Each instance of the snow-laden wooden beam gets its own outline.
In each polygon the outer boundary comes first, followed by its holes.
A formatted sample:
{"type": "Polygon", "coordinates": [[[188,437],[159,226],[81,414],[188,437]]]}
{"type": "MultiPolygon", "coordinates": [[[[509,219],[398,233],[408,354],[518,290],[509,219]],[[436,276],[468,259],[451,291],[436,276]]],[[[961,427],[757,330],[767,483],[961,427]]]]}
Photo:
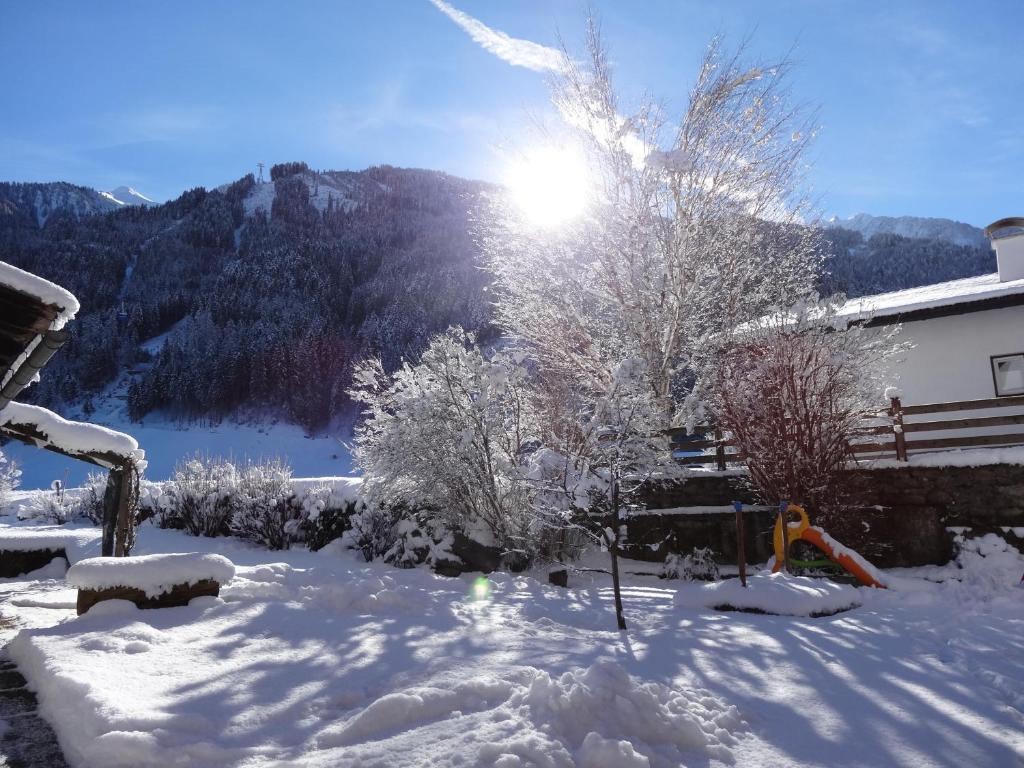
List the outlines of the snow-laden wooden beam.
{"type": "Polygon", "coordinates": [[[96,465],[110,470],[104,498],[103,534],[102,553],[106,556],[123,556],[130,550],[134,532],[138,493],[139,478],[146,465],[144,451],[139,448],[136,440],[130,436],[98,425],[67,420],[46,409],[35,406],[11,402],[0,411],[0,433],[43,449],[96,465]]]}
{"type": "Polygon", "coordinates": [[[10,402],[0,412],[0,429],[11,436],[49,450],[92,463],[109,469],[131,464],[142,470],[145,466],[145,454],[134,438],[129,435],[94,424],[67,420],[57,414],[42,407],[14,402],[10,402]]]}
{"type": "Polygon", "coordinates": [[[44,408],[14,402],[21,392],[38,378],[40,372],[67,339],[66,323],[78,312],[79,303],[73,294],[58,285],[6,263],[0,261],[0,433],[31,445],[108,469],[109,473],[104,499],[102,551],[104,555],[126,556],[133,543],[140,476],[146,465],[144,453],[131,436],[93,424],[69,421],[44,408]]]}

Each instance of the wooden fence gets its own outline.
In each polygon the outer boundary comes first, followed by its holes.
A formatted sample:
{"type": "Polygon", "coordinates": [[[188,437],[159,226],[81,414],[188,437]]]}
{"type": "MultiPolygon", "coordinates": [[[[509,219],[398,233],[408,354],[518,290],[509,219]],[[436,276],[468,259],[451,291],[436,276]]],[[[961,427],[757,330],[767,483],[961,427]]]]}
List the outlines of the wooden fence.
{"type": "MultiPolygon", "coordinates": [[[[963,448],[1024,445],[1024,431],[1002,432],[1002,428],[1024,425],[1024,395],[917,405],[903,405],[899,398],[892,398],[889,408],[880,410],[877,417],[866,420],[860,432],[863,438],[850,445],[854,454],[868,458],[894,457],[899,461],[907,461],[909,452],[959,449],[963,448]],[[946,437],[937,437],[928,433],[942,433],[955,430],[970,433],[946,437]],[[961,414],[979,411],[966,417],[933,418],[942,414],[961,414]]],[[[679,427],[667,431],[674,439],[674,449],[677,453],[694,454],[677,456],[676,461],[685,464],[714,464],[719,471],[743,460],[732,440],[724,439],[720,430],[712,425],[699,425],[691,431],[679,427]]]]}

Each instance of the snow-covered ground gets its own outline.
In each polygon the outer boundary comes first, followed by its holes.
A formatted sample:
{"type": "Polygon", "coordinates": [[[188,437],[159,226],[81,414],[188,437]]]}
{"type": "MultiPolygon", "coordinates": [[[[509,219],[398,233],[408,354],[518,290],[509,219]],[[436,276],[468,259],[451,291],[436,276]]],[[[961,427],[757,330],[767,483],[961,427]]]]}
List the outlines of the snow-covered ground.
{"type": "MultiPolygon", "coordinates": [[[[818,619],[718,612],[698,600],[706,586],[626,574],[624,599],[629,632],[615,632],[608,576],[574,573],[568,590],[548,585],[541,574],[441,577],[423,569],[403,570],[369,563],[333,545],[320,552],[267,552],[231,539],[197,539],[147,526],[140,533],[137,553],[218,552],[236,563],[236,574],[217,598],[198,598],[188,607],[141,611],[128,604],[107,603],[75,618],[73,592],[53,566],[38,577],[0,581],[0,612],[27,627],[9,646],[74,766],[581,766],[966,766],[1020,766],[1024,757],[1024,590],[1014,585],[1024,571],[1024,557],[992,537],[982,541],[956,565],[887,572],[892,590],[854,589],[861,607],[818,619]]],[[[85,546],[72,559],[94,554],[85,546]]]]}

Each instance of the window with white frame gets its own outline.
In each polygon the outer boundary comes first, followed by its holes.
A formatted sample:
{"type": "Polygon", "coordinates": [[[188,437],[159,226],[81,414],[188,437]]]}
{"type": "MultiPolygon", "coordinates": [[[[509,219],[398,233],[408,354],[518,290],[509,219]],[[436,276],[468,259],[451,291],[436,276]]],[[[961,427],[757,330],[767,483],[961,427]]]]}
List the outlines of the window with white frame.
{"type": "Polygon", "coordinates": [[[996,396],[1024,395],[1024,353],[1010,354],[991,356],[991,364],[996,396]]]}

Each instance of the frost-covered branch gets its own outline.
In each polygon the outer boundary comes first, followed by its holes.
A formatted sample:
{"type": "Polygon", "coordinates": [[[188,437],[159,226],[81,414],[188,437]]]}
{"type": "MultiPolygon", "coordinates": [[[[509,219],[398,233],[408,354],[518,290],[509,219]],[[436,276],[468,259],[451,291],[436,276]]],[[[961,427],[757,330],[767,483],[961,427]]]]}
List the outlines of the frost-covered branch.
{"type": "Polygon", "coordinates": [[[648,383],[668,419],[681,420],[685,395],[713,369],[708,340],[808,294],[820,267],[822,247],[818,230],[807,225],[812,212],[802,186],[806,150],[815,132],[812,114],[792,104],[787,92],[788,63],[746,65],[744,48],[727,55],[718,41],[710,45],[683,114],[673,123],[652,99],[625,117],[601,40],[592,27],[588,63],[570,63],[553,96],[567,132],[585,149],[595,188],[588,215],[556,232],[525,226],[513,203],[496,194],[480,228],[487,264],[496,277],[498,322],[553,376],[570,377],[596,393],[607,387],[608,366],[594,363],[640,356],[645,361],[648,383]]]}

